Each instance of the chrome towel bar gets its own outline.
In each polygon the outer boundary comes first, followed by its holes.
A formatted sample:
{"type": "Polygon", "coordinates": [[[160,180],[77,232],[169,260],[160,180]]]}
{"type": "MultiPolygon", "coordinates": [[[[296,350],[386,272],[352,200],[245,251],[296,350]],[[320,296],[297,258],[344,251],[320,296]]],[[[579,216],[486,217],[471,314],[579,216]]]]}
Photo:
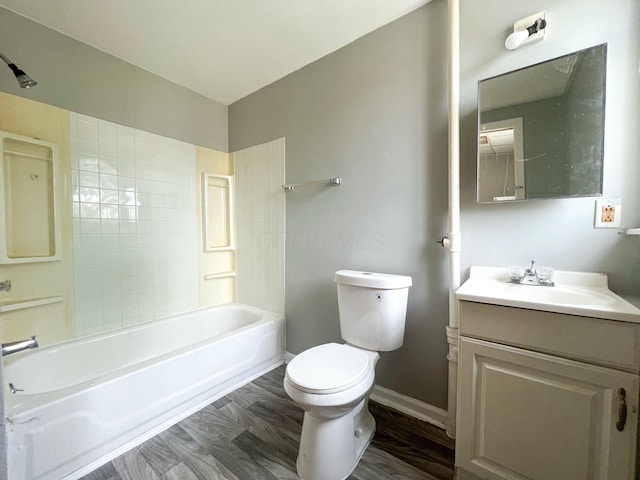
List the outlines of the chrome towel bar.
{"type": "Polygon", "coordinates": [[[300,187],[312,185],[317,184],[326,184],[334,186],[338,186],[341,185],[342,181],[341,177],[335,177],[327,179],[299,183],[285,184],[281,187],[287,192],[292,192],[296,187],[300,187]]]}

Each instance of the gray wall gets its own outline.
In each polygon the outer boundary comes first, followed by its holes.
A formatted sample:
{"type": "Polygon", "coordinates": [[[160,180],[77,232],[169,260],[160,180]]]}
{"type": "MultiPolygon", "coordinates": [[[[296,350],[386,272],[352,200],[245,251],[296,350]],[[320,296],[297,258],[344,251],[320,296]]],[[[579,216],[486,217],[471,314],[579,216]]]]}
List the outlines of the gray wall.
{"type": "Polygon", "coordinates": [[[0,65],[0,90],[70,110],[221,151],[228,151],[227,107],[221,104],[96,49],[86,45],[0,7],[0,50],[39,83],[33,89],[21,89],[10,71],[4,64],[0,65]]]}
{"type": "Polygon", "coordinates": [[[466,276],[468,267],[475,264],[494,265],[525,264],[531,259],[558,269],[609,273],[610,287],[620,293],[640,295],[640,238],[619,235],[616,229],[593,229],[595,199],[587,198],[530,201],[522,203],[479,205],[475,203],[475,166],[476,150],[477,82],[482,79],[602,43],[608,42],[604,176],[604,197],[623,199],[623,227],[640,226],[640,197],[637,187],[640,181],[640,144],[637,139],[640,123],[640,77],[638,67],[640,52],[640,3],[636,0],[537,0],[533,2],[514,2],[507,0],[461,0],[461,166],[463,253],[463,265],[466,276]],[[505,50],[504,41],[515,21],[542,10],[547,10],[548,34],[542,42],[526,45],[514,51],[505,50]],[[490,22],[479,21],[488,13],[490,22]]]}
{"type": "MultiPolygon", "coordinates": [[[[379,363],[377,383],[438,407],[446,406],[446,364],[447,282],[446,253],[434,243],[446,230],[447,175],[446,0],[437,0],[230,106],[229,115],[231,151],[285,136],[287,143],[287,182],[343,176],[344,186],[300,189],[287,196],[286,313],[288,320],[288,350],[297,353],[321,342],[340,341],[333,271],[342,268],[364,269],[412,275],[414,282],[410,295],[405,346],[396,352],[385,354],[379,363]]],[[[635,0],[538,0],[532,3],[507,0],[461,0],[461,107],[463,276],[467,277],[469,265],[525,264],[530,258],[559,269],[608,272],[612,288],[620,292],[640,294],[640,239],[624,237],[613,230],[593,230],[594,198],[538,201],[491,205],[476,205],[477,80],[609,41],[604,193],[609,197],[624,199],[624,226],[640,225],[639,196],[635,188],[640,178],[640,147],[635,134],[640,126],[640,97],[637,62],[640,53],[639,22],[640,3],[635,0]],[[503,46],[514,21],[543,9],[548,11],[549,33],[546,40],[509,52],[503,46]]]]}
{"type": "Polygon", "coordinates": [[[447,200],[446,1],[437,0],[230,106],[230,149],[236,150],[272,139],[286,136],[286,182],[296,182],[341,176],[344,184],[339,187],[306,187],[286,195],[286,287],[287,349],[295,354],[319,343],[340,340],[334,272],[341,268],[412,275],[414,284],[410,291],[404,348],[383,355],[378,366],[378,384],[443,408],[446,402],[447,255],[436,242],[446,231],[447,200]]]}

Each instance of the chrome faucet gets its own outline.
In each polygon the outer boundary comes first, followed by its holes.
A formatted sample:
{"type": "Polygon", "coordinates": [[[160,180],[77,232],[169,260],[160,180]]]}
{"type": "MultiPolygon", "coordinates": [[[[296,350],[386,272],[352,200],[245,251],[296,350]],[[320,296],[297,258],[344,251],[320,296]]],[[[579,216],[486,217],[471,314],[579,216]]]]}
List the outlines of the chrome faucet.
{"type": "Polygon", "coordinates": [[[11,281],[9,280],[5,280],[7,281],[1,281],[0,284],[0,291],[7,291],[7,292],[11,291],[11,281]]]}
{"type": "Polygon", "coordinates": [[[22,351],[28,349],[34,349],[39,346],[35,336],[30,337],[32,338],[14,342],[4,343],[1,346],[1,352],[3,356],[22,351]]]}
{"type": "Polygon", "coordinates": [[[510,271],[510,276],[507,282],[512,283],[525,285],[544,286],[553,286],[555,285],[552,279],[552,270],[545,267],[541,267],[544,271],[543,273],[539,273],[534,267],[535,261],[532,260],[529,268],[522,269],[522,267],[518,267],[521,271],[516,273],[510,271]]]}
{"type": "Polygon", "coordinates": [[[536,270],[533,268],[535,261],[532,260],[531,263],[530,267],[525,269],[524,272],[522,279],[520,283],[533,284],[537,282],[537,278],[538,278],[536,270]]]}

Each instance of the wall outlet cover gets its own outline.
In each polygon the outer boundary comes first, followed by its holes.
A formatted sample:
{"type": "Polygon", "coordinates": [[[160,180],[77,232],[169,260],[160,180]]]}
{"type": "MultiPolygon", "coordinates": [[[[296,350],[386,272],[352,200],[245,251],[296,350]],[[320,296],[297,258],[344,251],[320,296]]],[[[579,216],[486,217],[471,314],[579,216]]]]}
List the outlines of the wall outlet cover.
{"type": "Polygon", "coordinates": [[[619,228],[621,224],[622,204],[622,199],[597,199],[595,203],[594,224],[594,228],[619,228]]]}

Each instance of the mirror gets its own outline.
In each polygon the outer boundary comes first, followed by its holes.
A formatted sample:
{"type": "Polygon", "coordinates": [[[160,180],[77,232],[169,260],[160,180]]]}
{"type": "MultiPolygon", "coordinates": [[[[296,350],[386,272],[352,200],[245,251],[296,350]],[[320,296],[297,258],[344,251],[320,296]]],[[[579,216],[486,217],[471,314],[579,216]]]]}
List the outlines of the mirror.
{"type": "Polygon", "coordinates": [[[478,82],[478,120],[477,203],[488,203],[537,199],[595,196],[602,195],[606,61],[606,43],[478,82]]]}

